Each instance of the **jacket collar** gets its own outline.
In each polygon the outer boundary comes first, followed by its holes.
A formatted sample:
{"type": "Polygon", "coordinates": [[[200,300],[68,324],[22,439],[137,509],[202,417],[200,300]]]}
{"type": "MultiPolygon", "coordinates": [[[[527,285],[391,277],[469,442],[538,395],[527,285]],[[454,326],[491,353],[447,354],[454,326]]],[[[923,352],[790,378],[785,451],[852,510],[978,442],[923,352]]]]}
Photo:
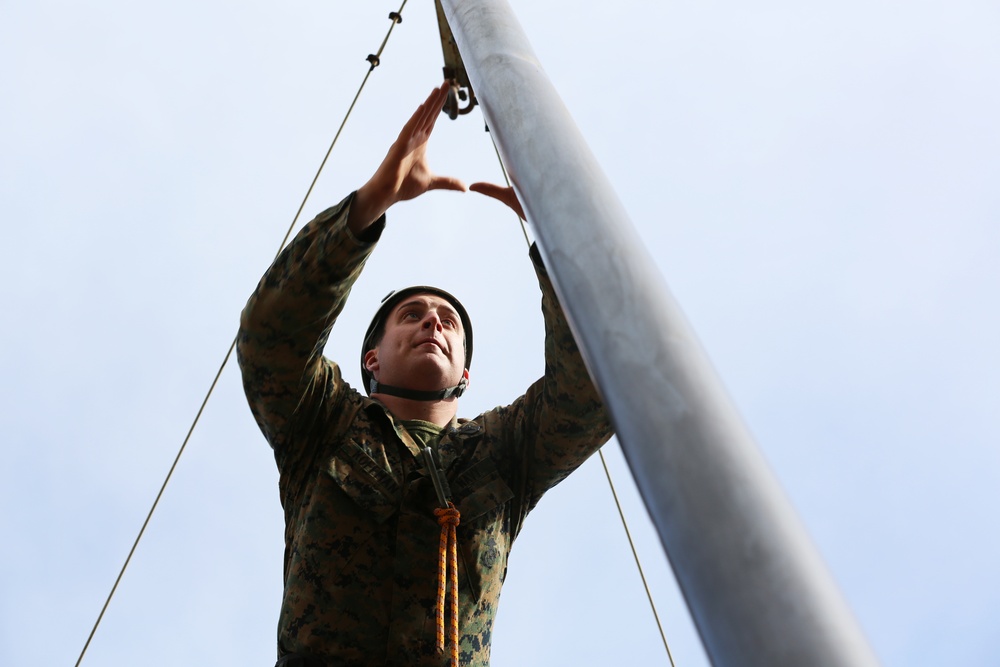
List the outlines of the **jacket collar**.
{"type": "MultiPolygon", "coordinates": [[[[482,436],[482,426],[477,422],[472,420],[453,418],[450,424],[445,427],[443,431],[438,453],[444,470],[449,470],[451,465],[458,457],[465,448],[465,444],[482,436]]],[[[413,439],[391,413],[383,403],[368,397],[362,397],[363,407],[371,418],[387,420],[411,455],[419,460],[421,455],[420,449],[413,439]]]]}

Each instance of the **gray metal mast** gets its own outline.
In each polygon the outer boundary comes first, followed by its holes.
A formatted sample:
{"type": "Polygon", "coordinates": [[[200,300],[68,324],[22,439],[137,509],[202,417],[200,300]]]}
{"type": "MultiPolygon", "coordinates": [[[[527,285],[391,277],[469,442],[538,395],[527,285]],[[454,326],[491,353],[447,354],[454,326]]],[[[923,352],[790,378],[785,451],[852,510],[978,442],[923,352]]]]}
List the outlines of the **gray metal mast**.
{"type": "Polygon", "coordinates": [[[719,667],[859,667],[878,662],[817,553],[733,406],[603,173],[541,67],[506,0],[443,0],[442,4],[484,114],[528,216],[568,318],[615,425],[617,435],[713,664],[719,667]]]}

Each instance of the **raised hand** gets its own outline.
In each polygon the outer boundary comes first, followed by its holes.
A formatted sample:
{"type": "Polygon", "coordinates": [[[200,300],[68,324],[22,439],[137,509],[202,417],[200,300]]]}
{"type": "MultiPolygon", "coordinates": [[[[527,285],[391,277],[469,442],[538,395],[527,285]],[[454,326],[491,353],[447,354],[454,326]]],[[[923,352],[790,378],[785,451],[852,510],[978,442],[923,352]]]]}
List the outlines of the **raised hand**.
{"type": "Polygon", "coordinates": [[[467,189],[463,182],[456,178],[435,175],[429,168],[426,155],[427,144],[448,93],[449,85],[446,81],[442,86],[434,90],[418,108],[404,126],[374,175],[358,190],[349,215],[348,224],[355,233],[361,232],[382,215],[389,207],[398,202],[415,198],[430,190],[441,189],[463,191],[467,189]]]}
{"type": "Polygon", "coordinates": [[[505,187],[486,182],[478,182],[473,184],[468,188],[475,192],[491,197],[500,201],[512,209],[522,220],[526,220],[522,207],[512,187],[505,187]]]}

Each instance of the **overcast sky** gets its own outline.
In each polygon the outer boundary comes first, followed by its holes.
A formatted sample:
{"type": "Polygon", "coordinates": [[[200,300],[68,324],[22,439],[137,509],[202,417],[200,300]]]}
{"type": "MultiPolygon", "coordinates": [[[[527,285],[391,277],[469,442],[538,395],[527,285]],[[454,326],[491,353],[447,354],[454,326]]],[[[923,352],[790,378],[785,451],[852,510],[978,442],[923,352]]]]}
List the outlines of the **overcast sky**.
{"type": "MultiPolygon", "coordinates": [[[[998,290],[1000,286],[1000,5],[984,1],[766,3],[676,2],[561,3],[515,0],[513,9],[764,453],[885,666],[1000,665],[1000,530],[998,290]]],[[[0,468],[0,665],[66,665],[74,662],[234,334],[241,309],[288,227],[398,3],[133,2],[37,0],[31,3],[0,2],[0,194],[5,262],[0,263],[0,426],[6,461],[0,468]]],[[[282,524],[273,459],[246,406],[235,364],[229,364],[84,660],[84,665],[272,665],[281,582],[282,524]]],[[[494,665],[666,664],[666,658],[597,458],[544,498],[514,548],[494,638],[494,665]]],[[[436,283],[460,296],[476,324],[476,361],[461,413],[468,416],[515,398],[543,370],[538,295],[521,231],[506,209],[474,194],[435,193],[390,212],[389,226],[326,350],[356,383],[359,338],[381,296],[400,285],[436,283]]],[[[432,2],[409,2],[298,226],[366,180],[409,113],[440,80],[442,63],[432,2]]],[[[708,663],[615,441],[605,448],[678,667],[708,663]]],[[[441,119],[429,150],[434,169],[469,181],[502,179],[479,111],[453,122],[441,119]]]]}

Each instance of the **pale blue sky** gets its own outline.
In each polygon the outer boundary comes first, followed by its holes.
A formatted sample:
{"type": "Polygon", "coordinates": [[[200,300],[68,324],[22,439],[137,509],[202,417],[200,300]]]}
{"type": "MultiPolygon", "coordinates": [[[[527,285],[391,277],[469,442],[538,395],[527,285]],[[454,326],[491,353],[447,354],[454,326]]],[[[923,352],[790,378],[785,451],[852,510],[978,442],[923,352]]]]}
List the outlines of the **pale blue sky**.
{"type": "MultiPolygon", "coordinates": [[[[513,5],[545,66],[885,665],[998,665],[1000,453],[998,446],[1000,175],[1000,9],[991,2],[689,3],[619,2],[612,7],[517,1],[513,5]]],[[[288,226],[398,4],[362,3],[76,3],[0,3],[0,186],[6,261],[0,264],[0,297],[5,323],[0,352],[0,428],[7,458],[0,470],[0,664],[73,664],[236,328],[238,314],[288,226]]],[[[243,400],[235,366],[223,378],[83,663],[87,665],[271,664],[281,580],[281,520],[273,462],[243,400]]],[[[494,665],[663,664],[666,659],[596,458],[543,500],[514,548],[494,640],[494,665]]],[[[380,297],[400,284],[437,283],[462,297],[476,324],[476,364],[463,415],[510,401],[542,371],[537,291],[517,224],[502,208],[474,195],[439,193],[391,211],[388,229],[327,349],[354,382],[358,340],[380,297]]],[[[431,2],[412,1],[305,211],[307,217],[336,202],[368,177],[406,116],[440,79],[441,61],[431,2]]],[[[606,448],[679,667],[708,664],[615,444],[606,448]]],[[[430,151],[436,169],[470,181],[501,178],[480,114],[441,120],[430,151]]]]}

